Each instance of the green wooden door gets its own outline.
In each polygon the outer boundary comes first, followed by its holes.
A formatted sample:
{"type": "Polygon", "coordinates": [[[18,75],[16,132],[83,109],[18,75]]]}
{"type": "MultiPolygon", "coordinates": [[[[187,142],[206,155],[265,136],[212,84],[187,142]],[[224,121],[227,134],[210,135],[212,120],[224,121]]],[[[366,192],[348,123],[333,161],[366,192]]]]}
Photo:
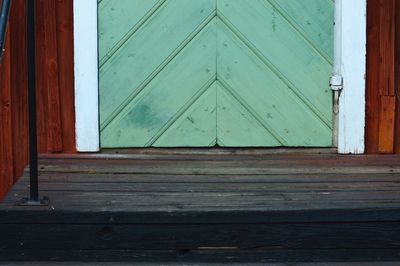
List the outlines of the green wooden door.
{"type": "Polygon", "coordinates": [[[99,58],[101,142],[102,147],[204,147],[216,145],[230,147],[286,146],[291,147],[326,147],[332,144],[332,96],[329,86],[329,77],[332,71],[333,21],[333,0],[119,0],[99,0],[99,58]]]}

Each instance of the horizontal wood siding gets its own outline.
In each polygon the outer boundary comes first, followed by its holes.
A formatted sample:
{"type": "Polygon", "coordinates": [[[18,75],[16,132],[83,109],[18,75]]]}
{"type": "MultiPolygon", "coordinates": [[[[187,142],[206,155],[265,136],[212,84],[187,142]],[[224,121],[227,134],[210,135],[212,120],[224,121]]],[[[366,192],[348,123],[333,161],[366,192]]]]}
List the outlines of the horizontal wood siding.
{"type": "MultiPolygon", "coordinates": [[[[37,22],[36,26],[37,38],[37,86],[39,149],[40,153],[75,153],[75,147],[74,83],[73,70],[73,25],[72,0],[41,0],[36,2],[37,22]]],[[[25,0],[14,0],[11,9],[5,55],[0,68],[0,164],[0,199],[7,192],[22,172],[27,163],[28,155],[28,122],[27,91],[26,37],[25,0]]]]}
{"type": "Polygon", "coordinates": [[[397,0],[368,0],[368,46],[367,51],[368,55],[367,62],[367,98],[366,147],[367,153],[400,153],[400,143],[398,140],[400,137],[400,104],[398,95],[399,89],[399,54],[400,20],[399,16],[400,4],[397,0]]]}

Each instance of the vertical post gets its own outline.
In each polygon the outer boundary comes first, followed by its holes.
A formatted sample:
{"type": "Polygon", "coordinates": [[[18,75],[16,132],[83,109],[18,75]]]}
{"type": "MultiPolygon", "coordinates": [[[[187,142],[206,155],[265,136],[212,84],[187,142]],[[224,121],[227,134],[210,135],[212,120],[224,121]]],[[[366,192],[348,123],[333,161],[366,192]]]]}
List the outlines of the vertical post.
{"type": "Polygon", "coordinates": [[[74,32],[74,62],[75,84],[75,108],[76,118],[75,122],[76,128],[76,146],[78,152],[98,152],[100,149],[99,112],[99,103],[98,62],[98,14],[97,12],[98,0],[73,0],[74,32]]]}
{"type": "Polygon", "coordinates": [[[35,5],[34,0],[27,0],[27,51],[28,73],[28,91],[29,113],[29,152],[30,174],[30,201],[39,202],[38,177],[38,167],[37,144],[36,107],[36,75],[35,40],[35,5]]]}
{"type": "Polygon", "coordinates": [[[338,152],[342,154],[363,154],[365,145],[365,95],[366,55],[366,14],[367,0],[341,0],[341,19],[342,23],[341,36],[341,73],[344,82],[343,84],[344,88],[340,94],[338,133],[338,152]]]}
{"type": "Polygon", "coordinates": [[[35,42],[35,0],[26,0],[27,34],[27,50],[28,76],[28,88],[29,122],[29,153],[30,175],[30,194],[28,198],[22,199],[19,203],[19,205],[26,206],[47,206],[49,202],[48,198],[39,199],[38,169],[37,133],[36,116],[36,73],[35,42]]]}

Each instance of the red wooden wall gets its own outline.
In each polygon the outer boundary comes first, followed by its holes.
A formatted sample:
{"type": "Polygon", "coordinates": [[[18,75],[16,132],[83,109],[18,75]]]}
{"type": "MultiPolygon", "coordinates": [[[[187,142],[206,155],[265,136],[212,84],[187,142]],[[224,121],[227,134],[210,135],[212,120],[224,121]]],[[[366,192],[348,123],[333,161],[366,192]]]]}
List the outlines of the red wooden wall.
{"type": "Polygon", "coordinates": [[[400,1],[396,0],[368,0],[368,44],[367,51],[368,55],[367,60],[367,95],[366,142],[366,147],[367,153],[400,153],[400,98],[399,100],[400,71],[400,1]]]}
{"type": "MultiPolygon", "coordinates": [[[[14,162],[12,126],[13,126],[12,119],[12,111],[10,82],[11,80],[11,63],[10,52],[5,53],[0,66],[0,199],[5,190],[13,184],[14,170],[13,166],[14,162]]],[[[5,49],[8,50],[10,46],[10,36],[8,31],[7,33],[7,40],[5,45],[5,49]]]]}
{"type": "MultiPolygon", "coordinates": [[[[38,145],[40,153],[75,153],[74,97],[73,56],[72,0],[36,0],[37,22],[36,26],[37,40],[37,73],[38,139],[38,145]]],[[[27,69],[26,60],[26,41],[25,0],[13,0],[12,4],[4,59],[0,67],[0,187],[0,199],[21,174],[27,162],[28,131],[27,86],[26,73],[27,69]]]]}

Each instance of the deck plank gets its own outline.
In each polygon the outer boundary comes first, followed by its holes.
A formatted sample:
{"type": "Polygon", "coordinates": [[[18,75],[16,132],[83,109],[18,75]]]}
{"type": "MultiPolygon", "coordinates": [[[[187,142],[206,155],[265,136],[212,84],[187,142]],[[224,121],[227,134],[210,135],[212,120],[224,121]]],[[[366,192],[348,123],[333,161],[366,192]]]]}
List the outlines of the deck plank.
{"type": "MultiPolygon", "coordinates": [[[[117,183],[203,183],[223,183],[227,184],[232,183],[279,183],[284,184],[288,183],[292,184],[311,183],[332,183],[330,184],[340,183],[344,184],[349,183],[393,183],[397,184],[400,183],[400,176],[394,173],[388,174],[381,173],[375,174],[362,174],[358,173],[350,174],[346,173],[336,174],[327,173],[321,174],[298,174],[294,177],[293,175],[284,173],[278,174],[267,174],[261,175],[241,174],[243,175],[236,174],[232,175],[224,174],[218,175],[214,174],[208,175],[198,175],[160,174],[134,174],[118,173],[70,173],[45,173],[41,172],[39,177],[42,184],[47,183],[56,183],[60,182],[74,183],[106,183],[110,184],[117,183]]],[[[27,184],[28,180],[27,176],[21,179],[17,185],[22,184],[27,184]]]]}
{"type": "MultiPolygon", "coordinates": [[[[183,210],[189,211],[225,208],[232,210],[288,210],[311,209],[362,208],[383,206],[396,207],[400,200],[400,156],[379,157],[375,156],[341,156],[333,154],[266,154],[262,156],[243,152],[238,154],[227,153],[223,154],[199,153],[194,152],[190,154],[186,153],[164,154],[130,154],[122,159],[117,155],[90,156],[86,155],[79,159],[79,156],[45,157],[40,160],[40,185],[41,191],[52,198],[52,208],[64,210],[115,210],[140,211],[183,210]]],[[[28,173],[16,184],[13,191],[0,207],[1,209],[25,195],[29,187],[28,173]]]]}
{"type": "MultiPolygon", "coordinates": [[[[258,182],[248,182],[241,180],[238,182],[230,183],[229,181],[217,182],[208,182],[205,180],[202,182],[182,182],[177,181],[173,182],[166,180],[155,182],[109,182],[107,183],[95,181],[89,183],[89,181],[83,182],[58,182],[54,181],[46,182],[41,182],[41,191],[45,192],[58,191],[73,192],[71,191],[92,192],[177,192],[185,193],[218,192],[248,193],[253,192],[283,193],[288,192],[292,193],[311,192],[329,193],[332,192],[346,192],[350,193],[361,192],[380,192],[385,191],[398,193],[400,190],[400,184],[396,182],[369,182],[325,183],[303,182],[290,183],[290,189],[288,183],[258,182]]],[[[17,184],[14,188],[14,192],[26,191],[29,186],[28,181],[17,184]]]]}
{"type": "Polygon", "coordinates": [[[110,260],[122,256],[121,261],[165,259],[175,261],[192,261],[201,258],[205,260],[238,261],[249,258],[249,254],[254,254],[254,261],[274,261],[286,257],[293,261],[303,261],[310,257],[313,261],[366,259],[371,260],[400,259],[400,156],[340,156],[332,154],[281,154],[221,153],[217,155],[210,153],[152,153],[120,155],[46,156],[40,160],[40,184],[41,194],[50,197],[50,205],[43,207],[17,207],[16,202],[27,195],[29,188],[28,172],[15,186],[13,190],[0,205],[0,235],[8,241],[0,241],[0,259],[11,258],[5,251],[15,252],[14,259],[44,259],[68,260],[72,258],[110,260]],[[43,247],[48,253],[36,251],[38,246],[43,247]],[[369,250],[374,254],[361,254],[362,249],[369,250]],[[73,252],[76,256],[67,256],[73,252]],[[301,257],[290,257],[295,254],[301,257]]]}

